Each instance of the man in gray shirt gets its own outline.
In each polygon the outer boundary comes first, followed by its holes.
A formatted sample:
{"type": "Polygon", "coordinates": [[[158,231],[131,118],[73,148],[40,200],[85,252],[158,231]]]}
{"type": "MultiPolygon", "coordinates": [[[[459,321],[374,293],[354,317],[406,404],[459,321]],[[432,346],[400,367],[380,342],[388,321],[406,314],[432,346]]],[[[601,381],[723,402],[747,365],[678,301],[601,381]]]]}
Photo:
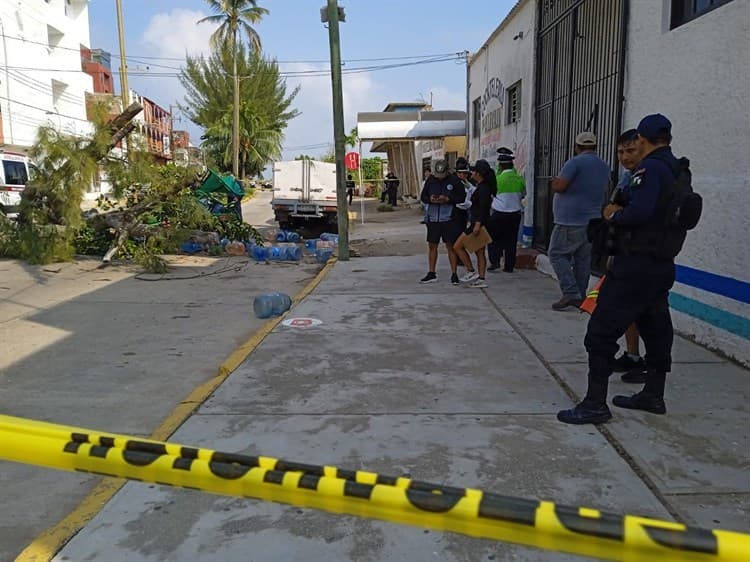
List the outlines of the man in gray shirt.
{"type": "Polygon", "coordinates": [[[586,296],[591,269],[591,245],[587,237],[587,227],[590,220],[601,216],[601,211],[605,202],[610,178],[610,166],[596,154],[597,142],[596,136],[590,132],[581,132],[575,139],[575,156],[565,163],[559,175],[551,180],[551,189],[555,192],[553,202],[554,225],[548,250],[549,259],[558,279],[563,297],[551,306],[556,310],[562,310],[570,306],[578,307],[586,296]]]}

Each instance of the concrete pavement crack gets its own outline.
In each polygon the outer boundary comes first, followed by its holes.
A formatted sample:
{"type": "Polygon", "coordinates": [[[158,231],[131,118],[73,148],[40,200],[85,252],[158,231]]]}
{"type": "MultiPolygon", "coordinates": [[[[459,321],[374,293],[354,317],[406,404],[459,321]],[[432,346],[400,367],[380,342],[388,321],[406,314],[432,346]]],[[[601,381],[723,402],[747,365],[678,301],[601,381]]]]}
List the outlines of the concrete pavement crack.
{"type": "MultiPolygon", "coordinates": [[[[625,462],[673,518],[679,523],[685,524],[684,519],[677,510],[668,500],[666,494],[662,492],[651,478],[645,471],[627,451],[624,447],[604,424],[598,424],[594,426],[625,462]]],[[[573,402],[578,402],[582,400],[560,375],[513,320],[497,305],[487,292],[483,290],[485,296],[496,311],[513,329],[538,359],[573,402]]]]}

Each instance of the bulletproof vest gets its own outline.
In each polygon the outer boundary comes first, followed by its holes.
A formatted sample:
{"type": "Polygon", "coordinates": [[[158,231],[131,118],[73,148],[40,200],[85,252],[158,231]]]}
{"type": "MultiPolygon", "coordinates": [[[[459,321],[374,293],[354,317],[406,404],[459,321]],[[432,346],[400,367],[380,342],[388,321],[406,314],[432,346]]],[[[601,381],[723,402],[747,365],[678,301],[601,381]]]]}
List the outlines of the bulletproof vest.
{"type": "Polygon", "coordinates": [[[653,156],[669,165],[675,178],[668,188],[662,190],[655,209],[661,216],[646,224],[630,227],[593,220],[589,227],[589,238],[592,242],[594,254],[598,256],[619,255],[644,255],[666,260],[675,258],[683,247],[688,231],[694,229],[699,222],[702,210],[702,197],[692,189],[692,178],[688,158],[681,158],[676,163],[662,155],[658,154],[653,156]]]}

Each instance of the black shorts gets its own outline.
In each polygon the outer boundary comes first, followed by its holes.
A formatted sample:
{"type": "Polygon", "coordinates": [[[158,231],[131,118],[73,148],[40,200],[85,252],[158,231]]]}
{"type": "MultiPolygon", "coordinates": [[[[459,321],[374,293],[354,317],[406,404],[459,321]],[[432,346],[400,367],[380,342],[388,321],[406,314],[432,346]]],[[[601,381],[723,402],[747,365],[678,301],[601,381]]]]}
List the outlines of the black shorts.
{"type": "Polygon", "coordinates": [[[461,227],[456,221],[449,221],[445,222],[427,222],[427,237],[426,239],[428,243],[439,243],[441,240],[448,244],[453,244],[458,238],[461,233],[461,227]]]}

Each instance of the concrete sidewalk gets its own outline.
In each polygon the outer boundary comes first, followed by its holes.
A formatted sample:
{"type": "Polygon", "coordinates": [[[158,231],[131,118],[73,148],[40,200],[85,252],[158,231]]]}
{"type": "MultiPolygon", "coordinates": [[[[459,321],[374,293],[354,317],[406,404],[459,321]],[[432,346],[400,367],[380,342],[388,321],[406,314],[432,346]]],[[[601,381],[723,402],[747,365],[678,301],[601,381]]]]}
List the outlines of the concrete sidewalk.
{"type": "MultiPolygon", "coordinates": [[[[13,260],[0,260],[0,413],[84,427],[118,428],[123,433],[144,436],[157,432],[167,437],[181,419],[173,414],[176,408],[184,412],[196,406],[185,399],[198,387],[217,376],[217,370],[232,352],[265,323],[253,315],[252,303],[254,295],[276,289],[295,295],[319,272],[320,263],[259,265],[246,258],[171,256],[174,269],[166,275],[137,275],[139,267],[122,265],[99,269],[100,261],[92,259],[35,267],[13,260]]],[[[74,509],[100,479],[94,475],[67,473],[0,461],[0,504],[4,509],[0,521],[0,560],[11,560],[31,541],[74,509]]]]}
{"type": "MultiPolygon", "coordinates": [[[[373,471],[448,485],[476,487],[502,494],[542,499],[746,532],[750,531],[749,372],[681,338],[676,338],[674,372],[668,381],[667,417],[614,409],[615,418],[603,428],[569,426],[556,422],[555,413],[584,391],[586,365],[582,341],[587,318],[575,311],[553,312],[549,305],[557,296],[556,282],[535,271],[491,275],[487,291],[449,285],[444,254],[440,256],[441,283],[423,286],[415,283],[424,273],[424,256],[372,257],[337,263],[323,283],[290,314],[321,319],[321,326],[302,330],[279,325],[170,440],[220,450],[373,471]]],[[[291,560],[469,560],[569,561],[581,558],[450,534],[284,506],[131,482],[57,555],[56,560],[159,561],[198,560],[286,561],[291,560]]],[[[614,376],[610,394],[635,391],[614,376]]],[[[96,429],[120,431],[110,424],[96,429]]]]}

